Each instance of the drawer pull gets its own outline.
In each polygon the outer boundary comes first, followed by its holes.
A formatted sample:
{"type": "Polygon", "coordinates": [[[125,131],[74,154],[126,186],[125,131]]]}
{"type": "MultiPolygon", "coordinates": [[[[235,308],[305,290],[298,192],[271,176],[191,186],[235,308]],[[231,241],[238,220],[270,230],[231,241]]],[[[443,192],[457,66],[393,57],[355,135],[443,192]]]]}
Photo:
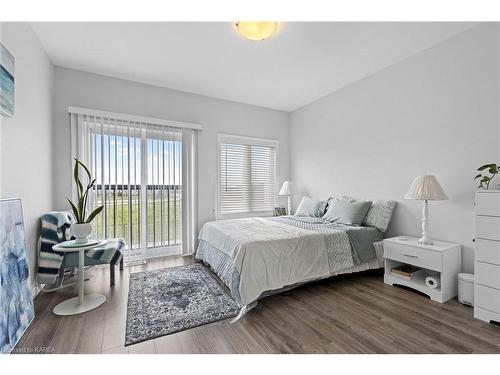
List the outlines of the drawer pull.
{"type": "Polygon", "coordinates": [[[414,258],[419,258],[418,256],[414,255],[413,255],[402,253],[402,255],[407,257],[414,258]]]}

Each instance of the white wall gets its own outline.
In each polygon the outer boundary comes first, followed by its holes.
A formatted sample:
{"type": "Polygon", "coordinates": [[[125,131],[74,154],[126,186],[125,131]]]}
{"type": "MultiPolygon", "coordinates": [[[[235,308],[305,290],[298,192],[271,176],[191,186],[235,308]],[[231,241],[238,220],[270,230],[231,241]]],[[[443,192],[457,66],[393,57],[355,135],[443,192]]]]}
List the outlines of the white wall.
{"type": "Polygon", "coordinates": [[[216,133],[228,133],[277,139],[280,143],[280,180],[288,178],[290,171],[299,195],[308,194],[317,198],[345,194],[368,199],[385,198],[399,201],[388,235],[403,233],[418,235],[420,230],[420,202],[403,201],[402,197],[414,176],[424,173],[436,174],[450,197],[450,202],[431,202],[431,230],[436,238],[464,244],[464,270],[472,270],[473,206],[474,184],[471,180],[478,165],[499,158],[499,38],[497,24],[484,24],[407,59],[290,114],[108,77],[61,68],[54,68],[27,23],[1,23],[1,40],[16,58],[16,115],[14,119],[1,118],[0,157],[0,197],[23,197],[30,261],[33,267],[39,215],[51,209],[67,209],[65,198],[71,193],[68,105],[78,106],[200,123],[205,127],[199,138],[199,219],[201,224],[214,217],[216,154],[216,133]],[[54,91],[52,114],[51,110],[51,92],[54,91]]]}
{"type": "Polygon", "coordinates": [[[28,23],[1,23],[1,41],[15,58],[15,118],[1,117],[0,163],[1,165],[0,198],[18,197],[22,198],[30,269],[31,288],[34,284],[34,269],[36,261],[36,244],[39,233],[39,219],[42,214],[52,209],[52,192],[53,188],[51,151],[52,147],[52,96],[53,68],[49,59],[28,23]]]}
{"type": "Polygon", "coordinates": [[[54,82],[54,122],[53,135],[55,144],[54,153],[54,200],[56,209],[68,209],[65,197],[71,194],[70,130],[67,109],[69,105],[189,122],[199,123],[203,125],[198,144],[199,220],[200,224],[213,219],[215,214],[216,150],[216,134],[223,133],[262,137],[280,141],[280,181],[288,179],[289,169],[289,137],[287,113],[183,92],[84,72],[56,67],[54,82]]]}
{"type": "Polygon", "coordinates": [[[450,201],[430,202],[431,233],[435,238],[463,244],[463,267],[465,271],[473,270],[473,251],[474,223],[473,208],[475,184],[472,180],[477,167],[487,162],[497,162],[499,156],[499,37],[497,24],[483,24],[319,100],[291,114],[290,124],[291,177],[296,187],[295,205],[299,195],[307,194],[318,199],[344,194],[367,199],[394,199],[400,202],[395,212],[388,234],[420,235],[421,202],[402,199],[413,178],[420,174],[435,174],[450,197],[450,201]]]}

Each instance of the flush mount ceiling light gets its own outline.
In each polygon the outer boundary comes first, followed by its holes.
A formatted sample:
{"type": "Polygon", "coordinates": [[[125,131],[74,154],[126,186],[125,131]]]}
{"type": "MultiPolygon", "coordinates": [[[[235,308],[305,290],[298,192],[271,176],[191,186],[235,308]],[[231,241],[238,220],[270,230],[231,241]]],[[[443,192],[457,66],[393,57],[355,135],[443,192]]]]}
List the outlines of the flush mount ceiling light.
{"type": "Polygon", "coordinates": [[[255,41],[267,39],[273,35],[277,31],[278,27],[278,22],[273,21],[259,22],[237,21],[239,22],[235,22],[235,26],[238,32],[246,38],[255,41]]]}

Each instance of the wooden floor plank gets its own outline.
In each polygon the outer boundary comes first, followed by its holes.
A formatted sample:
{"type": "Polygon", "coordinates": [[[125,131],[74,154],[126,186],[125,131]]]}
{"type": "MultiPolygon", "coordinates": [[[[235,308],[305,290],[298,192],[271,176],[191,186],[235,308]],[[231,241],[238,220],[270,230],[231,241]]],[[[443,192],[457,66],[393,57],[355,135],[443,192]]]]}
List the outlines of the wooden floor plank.
{"type": "Polygon", "coordinates": [[[130,354],[156,354],[156,349],[155,345],[154,340],[149,340],[129,346],[128,349],[130,354]]]}
{"type": "Polygon", "coordinates": [[[156,353],[161,354],[181,354],[183,353],[182,349],[178,335],[167,335],[154,340],[153,340],[155,347],[156,353]]]}
{"type": "Polygon", "coordinates": [[[169,257],[126,268],[122,271],[116,270],[116,284],[109,287],[109,267],[94,267],[87,272],[91,280],[85,284],[87,293],[103,293],[107,299],[106,303],[93,311],[78,316],[60,317],[53,314],[52,309],[60,302],[77,294],[76,286],[54,293],[41,293],[35,300],[36,318],[13,351],[20,353],[44,352],[69,353],[247,353],[500,353],[500,326],[473,319],[473,309],[461,304],[455,299],[443,304],[431,301],[425,296],[406,289],[385,285],[381,272],[366,272],[361,274],[340,276],[308,284],[284,294],[280,294],[263,299],[258,305],[233,325],[229,319],[124,347],[127,310],[129,274],[137,272],[194,263],[193,257],[169,257]]]}

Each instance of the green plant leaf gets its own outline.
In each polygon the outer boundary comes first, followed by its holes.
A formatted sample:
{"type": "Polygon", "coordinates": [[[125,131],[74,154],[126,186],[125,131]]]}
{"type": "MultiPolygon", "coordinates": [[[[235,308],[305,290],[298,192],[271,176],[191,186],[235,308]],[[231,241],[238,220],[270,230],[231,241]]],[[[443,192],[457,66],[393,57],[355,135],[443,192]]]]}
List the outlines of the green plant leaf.
{"type": "Polygon", "coordinates": [[[85,164],[76,158],[75,157],[74,178],[78,188],[78,198],[77,211],[79,214],[78,221],[84,223],[86,214],[88,195],[89,190],[94,186],[96,179],[92,180],[90,171],[85,164]],[[84,191],[83,185],[81,180],[80,180],[78,171],[79,165],[83,168],[87,176],[89,182],[84,191]]]}
{"type": "Polygon", "coordinates": [[[80,199],[83,193],[83,186],[79,178],[78,169],[78,163],[75,162],[73,173],[73,176],[78,189],[78,199],[80,199]]]}
{"type": "Polygon", "coordinates": [[[474,179],[474,180],[480,177],[482,177],[482,174],[479,174],[475,176],[474,179]]]}
{"type": "Polygon", "coordinates": [[[88,196],[89,193],[93,187],[96,181],[96,179],[95,179],[91,181],[91,182],[87,187],[84,193],[83,198],[83,214],[82,221],[85,221],[85,215],[87,206],[88,196]]]}
{"type": "Polygon", "coordinates": [[[89,170],[85,164],[79,160],[75,158],[76,163],[82,166],[84,169],[88,177],[88,179],[91,179],[91,174],[89,170]]]}
{"type": "Polygon", "coordinates": [[[82,222],[85,222],[85,219],[87,206],[88,188],[87,188],[83,195],[82,200],[82,206],[82,222]]]}
{"type": "Polygon", "coordinates": [[[86,221],[86,223],[89,223],[103,210],[104,206],[99,206],[101,207],[96,208],[89,216],[86,221]]]}
{"type": "Polygon", "coordinates": [[[493,164],[486,164],[482,166],[477,169],[479,171],[481,171],[492,167],[493,166],[495,165],[493,164]]]}
{"type": "Polygon", "coordinates": [[[80,213],[80,220],[81,222],[85,222],[85,205],[84,207],[85,199],[85,195],[87,194],[82,194],[78,201],[78,209],[80,213]]]}
{"type": "Polygon", "coordinates": [[[77,223],[81,223],[79,216],[78,210],[77,208],[69,198],[67,198],[68,201],[71,206],[73,213],[77,222],[77,223]]]}

